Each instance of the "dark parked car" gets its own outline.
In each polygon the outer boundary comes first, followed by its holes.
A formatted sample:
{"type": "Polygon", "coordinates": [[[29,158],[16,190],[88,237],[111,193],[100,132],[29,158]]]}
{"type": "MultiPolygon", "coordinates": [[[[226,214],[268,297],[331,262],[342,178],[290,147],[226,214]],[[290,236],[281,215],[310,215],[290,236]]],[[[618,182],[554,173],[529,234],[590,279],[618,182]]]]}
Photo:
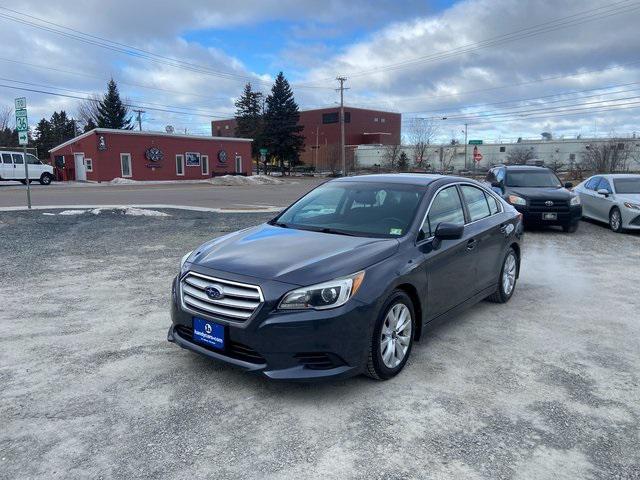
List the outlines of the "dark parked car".
{"type": "Polygon", "coordinates": [[[534,225],[541,226],[550,225],[561,226],[565,232],[575,232],[582,216],[582,209],[579,196],[569,190],[574,186],[568,182],[563,185],[555,173],[546,167],[530,166],[503,166],[493,167],[487,174],[486,182],[490,184],[492,189],[523,214],[525,225],[534,225]]]}
{"type": "Polygon", "coordinates": [[[435,175],[403,174],[362,176],[332,180],[316,188],[267,223],[214,239],[186,255],[173,284],[172,321],[167,340],[193,351],[275,379],[297,380],[349,376],[364,373],[376,379],[389,379],[404,367],[414,342],[427,326],[449,317],[485,298],[498,302],[507,302],[514,292],[520,264],[521,215],[497,195],[476,182],[460,178],[435,175]]]}

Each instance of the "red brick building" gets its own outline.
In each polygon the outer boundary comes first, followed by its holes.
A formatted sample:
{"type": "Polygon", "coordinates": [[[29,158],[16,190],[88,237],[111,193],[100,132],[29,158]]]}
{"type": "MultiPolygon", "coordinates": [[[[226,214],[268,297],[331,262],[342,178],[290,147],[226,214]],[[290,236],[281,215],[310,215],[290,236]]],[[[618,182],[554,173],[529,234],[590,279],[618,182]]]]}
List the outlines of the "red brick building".
{"type": "Polygon", "coordinates": [[[250,175],[252,170],[251,155],[251,140],[247,139],[195,136],[126,130],[116,130],[99,128],[78,136],[50,150],[51,162],[61,180],[109,181],[119,177],[137,180],[161,180],[202,179],[217,175],[230,174],[250,175]]]}
{"type": "MultiPolygon", "coordinates": [[[[326,163],[339,156],[340,135],[339,106],[327,108],[301,111],[299,122],[304,127],[303,132],[305,140],[305,150],[301,155],[301,160],[308,165],[315,165],[319,168],[326,167],[326,163]]],[[[347,152],[358,145],[367,144],[380,144],[389,145],[401,143],[401,114],[385,111],[364,109],[345,106],[345,143],[348,147],[347,152]]],[[[236,124],[234,119],[212,121],[212,135],[220,137],[230,137],[235,135],[236,124]]]]}

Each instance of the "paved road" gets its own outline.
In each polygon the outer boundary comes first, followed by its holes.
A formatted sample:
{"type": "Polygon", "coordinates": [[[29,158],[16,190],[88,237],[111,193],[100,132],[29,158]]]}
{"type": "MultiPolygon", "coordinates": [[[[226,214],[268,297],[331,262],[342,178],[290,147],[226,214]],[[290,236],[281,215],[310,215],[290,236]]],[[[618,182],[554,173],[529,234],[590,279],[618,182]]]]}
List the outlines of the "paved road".
{"type": "MultiPolygon", "coordinates": [[[[278,185],[228,186],[215,186],[207,184],[162,184],[140,185],[68,185],[57,183],[48,186],[32,185],[32,205],[151,205],[157,204],[193,206],[215,208],[226,207],[231,208],[252,205],[286,206],[324,180],[314,178],[298,177],[278,185]]],[[[0,207],[24,206],[26,202],[25,187],[16,183],[4,182],[0,187],[0,207]]]]}
{"type": "Polygon", "coordinates": [[[526,233],[521,277],[514,296],[506,306],[484,302],[428,334],[415,348],[403,374],[385,383],[360,378],[320,385],[281,384],[254,377],[180,349],[166,341],[171,280],[182,254],[210,237],[263,221],[267,216],[255,214],[229,215],[173,210],[170,217],[128,217],[114,212],[64,217],[34,212],[0,213],[0,260],[3,278],[0,301],[0,478],[13,479],[141,479],[353,479],[637,479],[640,471],[640,296],[640,235],[616,235],[603,226],[583,222],[576,234],[547,231],[526,233]]]}

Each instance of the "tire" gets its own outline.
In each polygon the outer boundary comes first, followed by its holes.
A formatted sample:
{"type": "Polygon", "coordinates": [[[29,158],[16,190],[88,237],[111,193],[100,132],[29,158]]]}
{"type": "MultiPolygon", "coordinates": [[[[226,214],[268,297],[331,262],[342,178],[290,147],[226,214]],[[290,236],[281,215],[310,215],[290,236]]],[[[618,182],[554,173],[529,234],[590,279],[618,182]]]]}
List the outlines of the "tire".
{"type": "Polygon", "coordinates": [[[52,181],[52,176],[48,173],[43,173],[41,176],[39,181],[41,185],[50,185],[52,181]]]}
{"type": "Polygon", "coordinates": [[[616,207],[611,209],[609,216],[609,225],[612,231],[616,233],[623,233],[622,223],[622,219],[620,210],[616,207]]]}
{"type": "Polygon", "coordinates": [[[364,374],[376,380],[387,380],[398,374],[404,367],[410,355],[413,343],[413,339],[416,326],[415,311],[413,303],[407,294],[400,290],[394,290],[383,304],[373,330],[373,334],[370,345],[367,366],[364,374]],[[394,318],[397,322],[393,326],[394,318]],[[400,330],[396,330],[399,324],[400,330]],[[399,339],[405,339],[405,343],[399,339]],[[402,355],[401,359],[398,355],[402,355]]]}
{"type": "Polygon", "coordinates": [[[496,291],[487,298],[487,300],[496,303],[506,303],[514,293],[517,281],[518,257],[513,248],[510,248],[506,254],[501,266],[500,274],[496,291]],[[511,272],[508,274],[511,278],[510,285],[505,284],[505,271],[511,272]],[[512,263],[510,259],[514,260],[512,263]]]}
{"type": "Polygon", "coordinates": [[[562,228],[565,233],[575,233],[578,229],[578,224],[577,222],[572,224],[567,225],[563,225],[562,228]]]}

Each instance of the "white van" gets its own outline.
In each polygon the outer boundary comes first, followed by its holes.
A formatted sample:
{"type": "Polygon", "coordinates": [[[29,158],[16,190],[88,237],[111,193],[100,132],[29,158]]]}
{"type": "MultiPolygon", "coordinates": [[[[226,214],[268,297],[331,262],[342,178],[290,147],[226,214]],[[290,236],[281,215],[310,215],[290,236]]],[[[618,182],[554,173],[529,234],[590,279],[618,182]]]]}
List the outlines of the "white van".
{"type": "MultiPolygon", "coordinates": [[[[24,161],[24,156],[22,152],[8,151],[0,151],[0,180],[17,180],[26,184],[24,161]]],[[[53,167],[42,163],[38,158],[31,154],[27,153],[26,158],[28,167],[29,179],[31,181],[37,180],[43,185],[49,185],[53,179],[53,167]]]]}

